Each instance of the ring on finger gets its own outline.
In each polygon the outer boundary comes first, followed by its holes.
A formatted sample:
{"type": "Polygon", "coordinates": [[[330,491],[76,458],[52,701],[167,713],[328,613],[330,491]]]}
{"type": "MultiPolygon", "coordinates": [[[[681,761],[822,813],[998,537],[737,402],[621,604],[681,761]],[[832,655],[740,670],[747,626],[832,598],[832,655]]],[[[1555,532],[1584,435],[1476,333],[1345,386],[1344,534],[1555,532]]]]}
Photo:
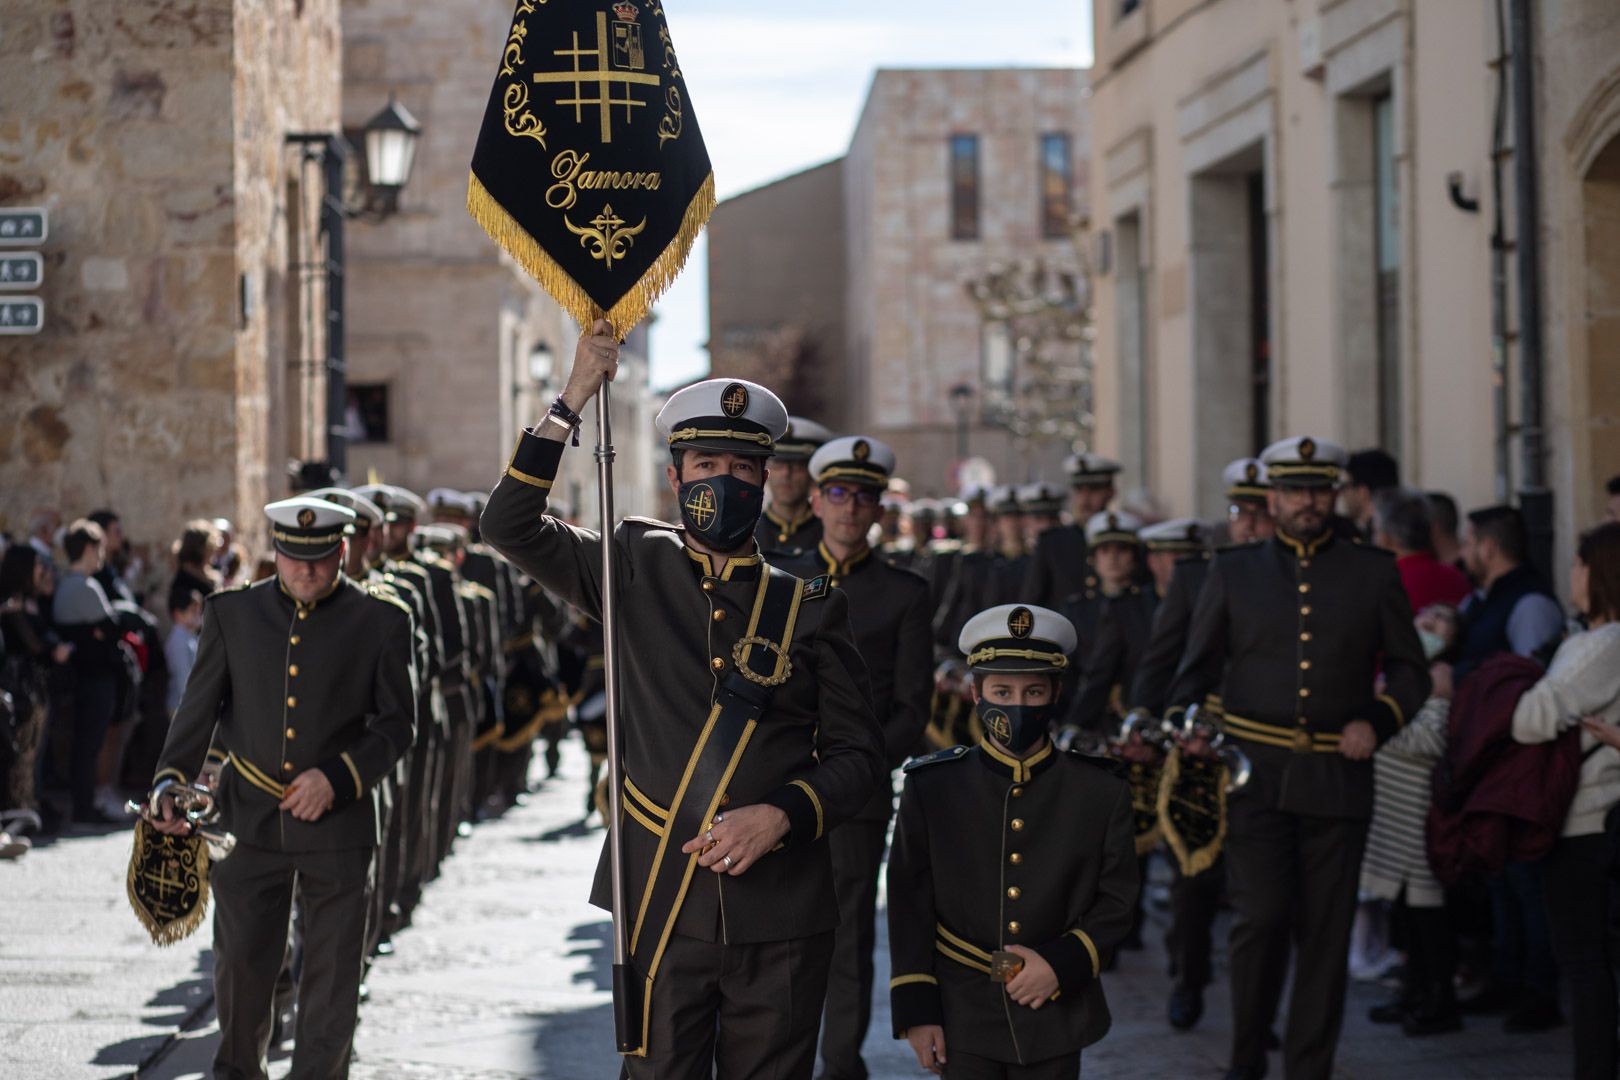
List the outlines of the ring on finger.
{"type": "Polygon", "coordinates": [[[721,824],[725,819],[723,813],[717,813],[714,819],[713,824],[717,826],[721,824]]]}
{"type": "Polygon", "coordinates": [[[705,837],[706,841],[712,845],[715,841],[715,838],[712,829],[707,831],[705,837]]]}
{"type": "Polygon", "coordinates": [[[733,860],[730,855],[722,856],[722,864],[728,869],[732,868],[733,864],[733,860]]]}

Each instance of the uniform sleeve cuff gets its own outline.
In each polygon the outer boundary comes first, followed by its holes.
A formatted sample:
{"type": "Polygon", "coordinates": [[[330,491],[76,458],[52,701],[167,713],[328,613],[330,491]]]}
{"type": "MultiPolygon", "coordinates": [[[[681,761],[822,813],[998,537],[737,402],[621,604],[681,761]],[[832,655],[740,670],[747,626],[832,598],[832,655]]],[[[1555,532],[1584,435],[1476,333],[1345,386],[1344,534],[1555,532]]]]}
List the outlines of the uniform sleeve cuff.
{"type": "Polygon", "coordinates": [[[1097,978],[1100,973],[1100,955],[1090,937],[1077,928],[1066,933],[1059,938],[1040,947],[1035,950],[1052,968],[1058,979],[1061,991],[1072,991],[1097,978]]]}
{"type": "Polygon", "coordinates": [[[790,830],[784,842],[787,847],[797,847],[820,839],[824,831],[824,816],[821,801],[809,783],[803,780],[795,780],[780,788],[763,800],[765,804],[775,806],[783,811],[789,818],[790,830]]]}
{"type": "Polygon", "coordinates": [[[1393,698],[1386,694],[1381,694],[1376,697],[1367,719],[1372,724],[1380,744],[1393,737],[1405,724],[1405,715],[1393,698]]]}
{"type": "Polygon", "coordinates": [[[172,767],[160,769],[154,776],[151,787],[155,788],[161,783],[166,780],[184,784],[191,782],[182,770],[172,767]]]}
{"type": "Polygon", "coordinates": [[[528,485],[549,490],[557,473],[564,446],[562,442],[542,438],[526,430],[519,439],[507,469],[507,475],[528,485]]]}
{"type": "Polygon", "coordinates": [[[936,977],[928,974],[909,974],[895,977],[890,981],[891,1015],[895,1039],[903,1039],[912,1028],[927,1026],[943,1026],[944,1020],[941,994],[936,977]]]}
{"type": "Polygon", "coordinates": [[[358,770],[349,754],[345,752],[335,758],[329,759],[317,766],[328,780],[334,793],[334,808],[345,806],[359,799],[365,789],[358,770]]]}

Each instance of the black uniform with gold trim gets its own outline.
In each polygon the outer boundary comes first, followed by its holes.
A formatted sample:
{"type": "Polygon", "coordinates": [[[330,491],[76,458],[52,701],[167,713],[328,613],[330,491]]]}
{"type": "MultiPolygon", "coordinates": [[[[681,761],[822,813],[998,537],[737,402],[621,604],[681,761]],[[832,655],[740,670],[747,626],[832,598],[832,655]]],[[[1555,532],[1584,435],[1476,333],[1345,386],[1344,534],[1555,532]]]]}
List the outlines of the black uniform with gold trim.
{"type": "Polygon", "coordinates": [[[1023,602],[1057,609],[1064,599],[1084,590],[1089,550],[1082,524],[1060,524],[1043,530],[1037,535],[1034,550],[1027,564],[1028,571],[1020,589],[1020,598],[1023,602]]]}
{"type": "MultiPolygon", "coordinates": [[[[769,1062],[795,1077],[811,1068],[833,929],[838,918],[827,832],[862,810],[883,773],[881,738],[872,714],[864,666],[853,644],[845,597],[824,585],[812,588],[766,565],[758,553],[730,558],[722,569],[684,543],[682,527],[634,517],[619,524],[612,540],[624,617],[618,629],[623,667],[625,804],[623,846],[632,960],[650,983],[643,1029],[647,1056],[625,1058],[631,1075],[707,1075],[718,1055],[721,1074],[749,1075],[769,1062]],[[695,803],[697,787],[713,788],[715,806],[774,805],[791,823],[784,844],[737,877],[702,869],[678,848],[691,836],[674,834],[695,803]],[[783,585],[793,597],[782,632],[779,675],[760,720],[712,774],[696,765],[711,749],[728,687],[751,686],[736,671],[751,656],[741,643],[783,585]],[[651,902],[671,868],[690,868],[682,894],[660,910],[651,902]]],[[[564,445],[528,432],[490,498],[481,525],[485,540],[549,590],[594,619],[601,615],[600,534],[568,525],[544,512],[564,445]]],[[[767,425],[752,419],[759,403],[777,402],[769,390],[739,381],[709,381],[676,393],[660,416],[660,429],[680,448],[767,452],[773,438],[767,425]]],[[[591,900],[607,908],[611,899],[605,850],[591,900]]]]}
{"type": "Polygon", "coordinates": [[[798,517],[790,518],[779,517],[772,508],[766,507],[754,534],[757,541],[763,551],[796,554],[813,551],[822,538],[822,524],[807,507],[798,517]]]}
{"type": "MultiPolygon", "coordinates": [[[[1078,1077],[1080,1051],[1103,1037],[1112,1022],[1099,978],[1108,957],[1129,929],[1139,887],[1129,788],[1108,764],[1058,751],[1044,737],[1018,758],[988,738],[973,748],[958,745],[908,764],[887,876],[891,962],[891,1009],[896,1038],[924,1025],[942,1026],[950,1077],[1078,1077]],[[1053,967],[1059,992],[1036,1010],[1016,1003],[993,975],[996,954],[1015,945],[1031,948],[1053,967]]],[[[982,620],[999,624],[967,650],[976,670],[1055,671],[1067,651],[1057,640],[1073,633],[1055,612],[1008,605],[982,613],[963,630],[965,639],[982,620]]]]}
{"type": "MultiPolygon", "coordinates": [[[[310,605],[296,601],[275,578],[207,597],[196,661],[164,746],[154,783],[189,782],[200,773],[212,739],[227,756],[219,791],[224,823],[239,841],[232,855],[211,868],[215,903],[215,987],[222,1034],[214,1066],[218,1075],[260,1076],[272,1025],[273,995],[284,957],[295,888],[303,916],[304,952],[294,1069],[299,1075],[342,1075],[347,1069],[365,951],[371,877],[382,825],[377,788],[413,742],[417,701],[412,614],[399,600],[364,588],[340,573],[328,594],[310,605]],[[308,770],[320,770],[334,790],[334,806],[314,822],[300,821],[278,807],[291,780],[308,770]]],[[[306,497],[267,506],[278,552],[315,560],[337,549],[351,510],[306,497]]]]}
{"type": "MultiPolygon", "coordinates": [[[[1229,803],[1226,850],[1235,920],[1231,943],[1234,1021],[1233,1073],[1256,1077],[1264,1071],[1266,1034],[1281,998],[1291,937],[1299,952],[1284,1044],[1286,1071],[1290,1078],[1329,1077],[1343,1013],[1349,937],[1356,901],[1359,867],[1372,807],[1372,760],[1351,761],[1339,753],[1342,730],[1353,720],[1367,721],[1381,743],[1418,709],[1430,688],[1427,667],[1394,559],[1386,552],[1335,538],[1331,531],[1306,544],[1280,530],[1275,539],[1223,551],[1216,556],[1195,610],[1187,647],[1170,695],[1172,707],[1198,703],[1219,688],[1227,737],[1237,740],[1253,764],[1251,780],[1229,803]]],[[[1344,459],[1342,449],[1307,438],[1273,444],[1262,457],[1274,486],[1334,486],[1344,459]]]]}
{"type": "MultiPolygon", "coordinates": [[[[812,554],[776,564],[805,580],[823,579],[848,598],[855,641],[870,676],[875,714],[882,729],[887,769],[896,769],[917,750],[927,721],[933,684],[928,583],[918,574],[896,566],[869,546],[846,561],[838,560],[823,541],[812,554]]],[[[841,918],[835,938],[821,1042],[822,1080],[863,1080],[868,1072],[860,1054],[870,1023],[874,977],[875,917],[879,875],[895,801],[892,779],[876,788],[864,808],[830,834],[833,868],[841,918]]],[[[881,492],[895,464],[893,451],[876,439],[848,437],[827,442],[811,459],[811,474],[819,485],[846,483],[881,492]]]]}
{"type": "Polygon", "coordinates": [[[1160,603],[1159,595],[1150,587],[1133,585],[1120,595],[1107,599],[1102,607],[1081,675],[1079,690],[1070,711],[1068,722],[1097,731],[1112,730],[1114,715],[1130,686],[1136,669],[1147,649],[1155,612],[1160,603]]]}

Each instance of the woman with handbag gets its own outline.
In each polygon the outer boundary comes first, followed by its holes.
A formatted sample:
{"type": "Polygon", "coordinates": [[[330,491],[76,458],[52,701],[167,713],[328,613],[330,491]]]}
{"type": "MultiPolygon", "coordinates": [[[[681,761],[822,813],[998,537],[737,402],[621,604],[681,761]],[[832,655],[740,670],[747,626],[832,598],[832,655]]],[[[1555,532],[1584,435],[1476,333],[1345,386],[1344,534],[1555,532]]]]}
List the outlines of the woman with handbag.
{"type": "Polygon", "coordinates": [[[1556,958],[1571,990],[1574,1045],[1574,1076],[1579,1080],[1614,1080],[1620,1055],[1615,1032],[1620,1015],[1613,970],[1620,958],[1607,932],[1612,858],[1604,818],[1620,801],[1620,605],[1620,523],[1609,522],[1582,535],[1570,576],[1570,599],[1583,616],[1587,628],[1565,639],[1544,677],[1520,698],[1513,717],[1513,738],[1522,743],[1546,742],[1579,724],[1583,755],[1579,782],[1560,841],[1542,863],[1545,897],[1556,958]]]}

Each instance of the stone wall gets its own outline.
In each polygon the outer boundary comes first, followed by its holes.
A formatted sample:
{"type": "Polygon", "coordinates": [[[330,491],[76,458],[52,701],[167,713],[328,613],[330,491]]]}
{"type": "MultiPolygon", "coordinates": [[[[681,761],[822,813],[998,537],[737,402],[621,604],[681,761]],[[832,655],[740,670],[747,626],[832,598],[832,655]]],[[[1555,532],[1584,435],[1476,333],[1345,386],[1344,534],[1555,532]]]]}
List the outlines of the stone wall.
{"type": "Polygon", "coordinates": [[[225,515],[256,526],[260,504],[280,492],[281,448],[270,446],[271,402],[281,367],[275,328],[286,323],[284,296],[275,287],[286,273],[287,131],[331,128],[337,119],[337,0],[122,0],[0,0],[0,205],[46,205],[53,215],[46,254],[46,327],[37,337],[0,339],[0,511],[9,530],[21,530],[33,505],[56,505],[69,517],[109,504],[121,511],[133,541],[165,545],[188,517],[225,515]]]}

